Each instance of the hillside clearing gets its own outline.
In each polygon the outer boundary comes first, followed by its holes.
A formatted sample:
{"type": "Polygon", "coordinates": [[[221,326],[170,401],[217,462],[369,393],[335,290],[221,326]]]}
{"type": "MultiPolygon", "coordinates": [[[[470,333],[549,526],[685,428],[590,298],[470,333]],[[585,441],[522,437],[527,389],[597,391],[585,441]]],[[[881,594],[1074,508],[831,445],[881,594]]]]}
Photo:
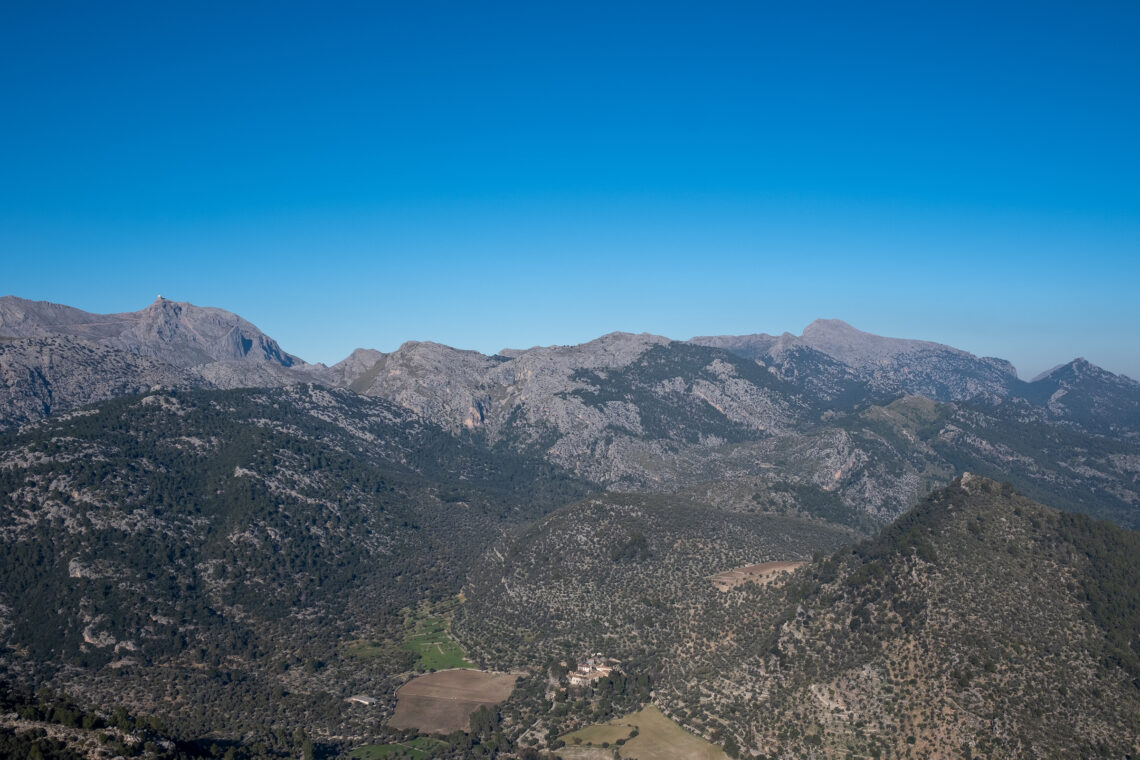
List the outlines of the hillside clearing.
{"type": "Polygon", "coordinates": [[[752,582],[762,586],[773,582],[784,574],[792,571],[806,563],[800,561],[779,561],[750,565],[727,571],[711,576],[710,580],[719,591],[726,591],[747,582],[752,582]]]}
{"type": "Polygon", "coordinates": [[[406,638],[402,647],[418,655],[413,667],[421,671],[435,671],[459,668],[476,668],[475,664],[467,660],[464,650],[450,635],[450,624],[455,609],[459,603],[457,598],[434,604],[423,603],[414,612],[408,611],[405,615],[406,638]]]}
{"type": "MultiPolygon", "coordinates": [[[[630,736],[634,727],[639,733],[616,749],[623,760],[726,760],[728,756],[718,747],[686,731],[667,717],[654,705],[649,705],[639,711],[603,724],[592,725],[561,737],[568,745],[558,752],[566,757],[586,760],[596,754],[603,742],[614,745],[616,741],[630,736]],[[575,744],[575,738],[582,743],[575,744]]],[[[612,755],[613,750],[604,749],[612,755]]]]}

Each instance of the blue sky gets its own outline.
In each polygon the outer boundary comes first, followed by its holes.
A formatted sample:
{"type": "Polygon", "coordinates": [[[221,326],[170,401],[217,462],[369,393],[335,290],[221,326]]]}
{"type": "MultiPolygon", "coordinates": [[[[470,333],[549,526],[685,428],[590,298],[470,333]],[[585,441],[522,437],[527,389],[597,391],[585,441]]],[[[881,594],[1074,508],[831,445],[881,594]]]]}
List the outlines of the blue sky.
{"type": "Polygon", "coordinates": [[[158,295],[237,311],[307,360],[335,362],[359,345],[389,350],[412,338],[483,350],[588,340],[611,330],[646,331],[682,338],[701,334],[797,331],[816,317],[838,317],[873,333],[935,340],[1012,360],[1025,378],[1079,354],[1114,371],[1140,378],[1140,5],[1133,3],[570,3],[370,2],[318,3],[24,3],[8,0],[0,10],[0,291],[100,311],[135,311],[158,295]]]}

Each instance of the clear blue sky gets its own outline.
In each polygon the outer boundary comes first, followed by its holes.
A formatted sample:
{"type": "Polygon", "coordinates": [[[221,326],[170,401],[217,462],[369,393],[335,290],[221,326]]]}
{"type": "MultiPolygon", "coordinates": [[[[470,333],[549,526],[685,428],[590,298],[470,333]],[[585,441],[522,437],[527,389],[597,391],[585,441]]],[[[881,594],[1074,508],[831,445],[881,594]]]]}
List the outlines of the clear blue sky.
{"type": "Polygon", "coordinates": [[[483,350],[585,341],[611,330],[648,331],[683,339],[698,334],[798,331],[815,317],[836,317],[881,334],[937,340],[1014,361],[1024,377],[1078,355],[1140,378],[1140,2],[761,3],[575,2],[108,3],[6,0],[0,10],[0,291],[98,311],[133,311],[162,295],[237,311],[307,360],[334,362],[359,345],[389,350],[412,338],[483,350]]]}

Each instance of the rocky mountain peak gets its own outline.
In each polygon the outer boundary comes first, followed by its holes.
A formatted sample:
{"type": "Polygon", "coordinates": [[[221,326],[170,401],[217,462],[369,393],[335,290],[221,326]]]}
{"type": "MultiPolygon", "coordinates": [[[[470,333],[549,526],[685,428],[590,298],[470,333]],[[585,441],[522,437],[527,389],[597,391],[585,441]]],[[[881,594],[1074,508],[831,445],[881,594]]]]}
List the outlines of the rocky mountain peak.
{"type": "Polygon", "coordinates": [[[1127,386],[1137,386],[1137,382],[1124,375],[1117,375],[1093,363],[1081,356],[1069,362],[1058,365],[1036,376],[1030,382],[1035,384],[1044,381],[1062,385],[1067,385],[1082,381],[1092,381],[1127,386]]]}
{"type": "Polygon", "coordinates": [[[497,356],[518,362],[518,366],[528,368],[532,372],[541,367],[582,368],[610,368],[626,366],[649,349],[658,345],[667,345],[673,342],[670,338],[648,333],[634,333],[615,331],[581,344],[538,346],[527,349],[503,349],[497,352],[497,356]]]}
{"type": "Polygon", "coordinates": [[[855,367],[874,365],[902,354],[928,349],[937,349],[968,356],[966,352],[926,341],[885,337],[861,331],[838,319],[818,319],[805,327],[800,339],[805,344],[855,367]]]}
{"type": "Polygon", "coordinates": [[[1129,431],[1131,436],[1140,430],[1140,384],[1126,376],[1114,374],[1082,358],[1052,368],[1036,377],[1032,382],[1021,385],[1021,392],[1024,397],[1044,406],[1054,415],[1064,419],[1077,420],[1092,429],[1110,433],[1129,431]]]}
{"type": "Polygon", "coordinates": [[[296,357],[284,352],[276,342],[240,316],[219,308],[197,306],[188,302],[173,301],[159,296],[153,303],[139,312],[121,315],[131,326],[111,341],[112,345],[134,353],[153,356],[179,366],[191,366],[217,361],[240,361],[269,362],[286,368],[305,363],[296,357]]]}
{"type": "Polygon", "coordinates": [[[842,320],[834,318],[818,318],[805,327],[801,335],[805,338],[840,337],[848,336],[852,337],[872,335],[859,330],[842,320]]]}
{"type": "Polygon", "coordinates": [[[602,355],[606,354],[633,357],[655,345],[666,345],[672,342],[670,338],[645,332],[637,333],[614,331],[582,344],[537,346],[527,349],[503,348],[496,355],[512,359],[529,354],[540,355],[565,354],[584,355],[595,354],[602,355]]]}
{"type": "Polygon", "coordinates": [[[646,350],[657,345],[668,345],[673,340],[663,336],[646,333],[611,332],[589,342],[566,348],[576,354],[600,354],[599,363],[611,366],[621,366],[631,361],[646,350]]]}
{"type": "Polygon", "coordinates": [[[346,358],[329,368],[329,377],[338,385],[347,387],[368,371],[386,356],[383,352],[373,349],[357,348],[346,358]]]}
{"type": "Polygon", "coordinates": [[[854,379],[866,383],[874,392],[918,394],[941,400],[967,399],[986,393],[1005,395],[1016,381],[1016,371],[1008,361],[974,355],[952,347],[928,341],[885,337],[862,331],[839,319],[817,319],[805,327],[800,337],[787,333],[778,337],[764,334],[699,337],[691,339],[691,343],[724,349],[740,357],[777,365],[781,378],[796,379],[817,377],[825,364],[836,364],[826,369],[836,382],[854,379]]]}
{"type": "Polygon", "coordinates": [[[1060,379],[1066,377],[1078,377],[1084,375],[1099,373],[1103,374],[1107,372],[1083,357],[1078,357],[1069,362],[1059,364],[1035,376],[1030,382],[1034,383],[1050,378],[1060,379]]]}

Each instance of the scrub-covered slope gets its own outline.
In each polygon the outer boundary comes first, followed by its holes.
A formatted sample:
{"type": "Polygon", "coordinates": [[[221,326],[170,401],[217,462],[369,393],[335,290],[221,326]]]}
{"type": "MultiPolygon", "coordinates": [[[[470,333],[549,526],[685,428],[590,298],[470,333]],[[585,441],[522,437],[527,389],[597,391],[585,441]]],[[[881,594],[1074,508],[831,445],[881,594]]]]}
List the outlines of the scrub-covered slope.
{"type": "Polygon", "coordinates": [[[702,731],[717,731],[767,757],[1097,757],[1136,756],[1140,736],[1140,534],[1040,506],[994,481],[968,474],[903,516],[879,537],[801,569],[784,587],[760,589],[746,585],[725,594],[731,622],[703,648],[672,659],[656,695],[668,710],[702,731]]]}

